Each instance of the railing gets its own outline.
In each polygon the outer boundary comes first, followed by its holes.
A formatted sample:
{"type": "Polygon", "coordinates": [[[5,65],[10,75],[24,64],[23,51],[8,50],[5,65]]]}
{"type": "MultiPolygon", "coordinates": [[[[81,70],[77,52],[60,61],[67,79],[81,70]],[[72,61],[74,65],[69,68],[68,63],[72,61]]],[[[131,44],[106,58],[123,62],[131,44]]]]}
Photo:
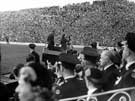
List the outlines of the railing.
{"type": "Polygon", "coordinates": [[[77,97],[62,99],[58,101],[135,101],[135,87],[128,87],[130,88],[125,88],[114,90],[109,91],[95,94],[91,95],[92,96],[85,95],[77,97]]]}

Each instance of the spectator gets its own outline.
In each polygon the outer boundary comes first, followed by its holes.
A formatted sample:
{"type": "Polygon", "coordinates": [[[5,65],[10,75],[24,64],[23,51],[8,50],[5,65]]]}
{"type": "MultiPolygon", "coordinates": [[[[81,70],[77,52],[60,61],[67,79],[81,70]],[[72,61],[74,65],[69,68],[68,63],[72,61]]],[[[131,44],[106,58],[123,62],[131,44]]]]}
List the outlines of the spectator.
{"type": "Polygon", "coordinates": [[[50,73],[45,67],[44,69],[44,66],[39,63],[34,62],[31,62],[27,63],[23,68],[22,67],[20,71],[19,84],[17,88],[16,87],[16,92],[18,93],[20,101],[54,101],[54,97],[52,91],[51,93],[52,85],[52,81],[50,73]]]}
{"type": "Polygon", "coordinates": [[[10,40],[9,41],[9,36],[5,34],[4,37],[5,35],[5,39],[8,44],[9,44],[10,40]]]}

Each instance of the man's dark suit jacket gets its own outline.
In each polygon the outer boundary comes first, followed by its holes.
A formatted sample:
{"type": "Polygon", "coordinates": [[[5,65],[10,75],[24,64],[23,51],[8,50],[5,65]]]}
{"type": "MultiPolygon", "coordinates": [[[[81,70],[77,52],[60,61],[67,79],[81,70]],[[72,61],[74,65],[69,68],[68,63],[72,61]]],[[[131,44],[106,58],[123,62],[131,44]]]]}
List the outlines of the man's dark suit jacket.
{"type": "Polygon", "coordinates": [[[104,81],[103,90],[106,91],[114,89],[115,83],[117,79],[117,78],[119,75],[119,71],[114,64],[112,65],[105,70],[103,70],[103,76],[104,80],[103,78],[104,81]]]}
{"type": "Polygon", "coordinates": [[[55,43],[54,42],[54,34],[50,34],[47,39],[48,45],[47,47],[49,50],[53,50],[54,48],[55,43]]]}
{"type": "Polygon", "coordinates": [[[135,67],[135,63],[133,64],[130,66],[129,65],[129,70],[126,71],[122,76],[122,78],[118,86],[120,88],[132,87],[135,86],[135,70],[134,72],[135,67]]]}
{"type": "Polygon", "coordinates": [[[34,57],[35,62],[39,63],[40,61],[40,57],[38,53],[34,51],[32,51],[29,55],[30,57],[30,55],[34,57]]]}

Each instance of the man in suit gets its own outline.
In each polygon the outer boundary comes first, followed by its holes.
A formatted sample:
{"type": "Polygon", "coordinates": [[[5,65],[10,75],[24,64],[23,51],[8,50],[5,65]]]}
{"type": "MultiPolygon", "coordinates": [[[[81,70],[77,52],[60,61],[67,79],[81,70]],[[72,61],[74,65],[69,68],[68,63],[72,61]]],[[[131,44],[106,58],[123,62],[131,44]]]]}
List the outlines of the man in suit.
{"type": "Polygon", "coordinates": [[[66,37],[64,33],[61,38],[61,43],[60,41],[62,50],[66,50],[67,48],[67,43],[68,39],[67,41],[66,37]]]}
{"type": "Polygon", "coordinates": [[[54,31],[50,34],[49,35],[47,39],[48,44],[47,49],[52,50],[54,50],[54,44],[55,46],[54,39],[54,33],[55,35],[54,31]]]}
{"type": "Polygon", "coordinates": [[[61,53],[59,57],[59,59],[61,62],[62,69],[61,69],[63,74],[62,74],[64,78],[64,82],[59,85],[56,89],[56,96],[58,99],[62,99],[67,98],[76,97],[87,94],[87,90],[86,85],[84,80],[80,80],[76,78],[74,73],[75,67],[75,65],[79,63],[79,61],[76,56],[69,54],[65,53],[61,53]]]}
{"type": "Polygon", "coordinates": [[[127,33],[125,38],[126,42],[124,45],[124,48],[122,56],[122,61],[123,59],[126,63],[125,67],[126,71],[122,76],[122,79],[119,84],[121,88],[122,87],[131,87],[135,85],[135,33],[131,32],[130,32],[128,33],[127,33]]]}
{"type": "Polygon", "coordinates": [[[121,58],[115,54],[115,51],[111,50],[106,50],[101,53],[100,64],[101,68],[104,68],[102,70],[104,75],[103,79],[104,77],[104,84],[103,89],[104,91],[111,90],[115,88],[115,83],[117,79],[118,78],[120,73],[119,72],[118,68],[117,68],[116,64],[119,63],[121,58]]]}
{"type": "Polygon", "coordinates": [[[38,64],[40,61],[40,56],[39,55],[35,50],[36,45],[34,44],[29,44],[30,52],[27,58],[26,57],[26,62],[33,61],[37,62],[38,64]]]}

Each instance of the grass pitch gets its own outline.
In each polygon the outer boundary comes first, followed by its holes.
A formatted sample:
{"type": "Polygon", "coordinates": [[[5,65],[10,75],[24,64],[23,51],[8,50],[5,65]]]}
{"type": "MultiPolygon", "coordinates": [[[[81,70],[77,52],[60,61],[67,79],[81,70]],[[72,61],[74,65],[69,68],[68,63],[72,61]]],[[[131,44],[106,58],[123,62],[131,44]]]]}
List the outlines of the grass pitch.
{"type": "MultiPolygon", "coordinates": [[[[1,51],[2,59],[0,71],[2,74],[10,73],[12,71],[13,67],[20,63],[24,63],[26,62],[26,58],[29,53],[29,49],[28,44],[30,43],[20,43],[10,42],[9,44],[5,42],[0,42],[1,51]]],[[[45,47],[45,44],[37,44],[36,42],[37,48],[36,46],[36,51],[38,52],[40,56],[40,61],[42,57],[43,48],[45,47]]],[[[79,51],[80,51],[82,47],[78,46],[75,46],[75,49],[79,51]]]]}

